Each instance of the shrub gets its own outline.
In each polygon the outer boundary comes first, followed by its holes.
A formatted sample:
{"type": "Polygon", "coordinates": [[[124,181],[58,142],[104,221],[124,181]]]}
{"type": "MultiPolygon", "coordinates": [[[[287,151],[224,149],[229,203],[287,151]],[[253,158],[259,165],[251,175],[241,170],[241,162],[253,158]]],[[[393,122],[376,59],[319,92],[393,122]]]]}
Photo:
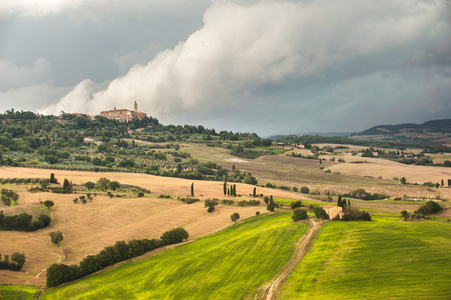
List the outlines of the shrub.
{"type": "Polygon", "coordinates": [[[291,202],[290,207],[292,208],[290,209],[294,209],[297,208],[302,207],[302,203],[301,200],[299,200],[291,202]]]}
{"type": "Polygon", "coordinates": [[[309,194],[309,192],[310,192],[308,187],[304,186],[302,186],[300,190],[302,192],[300,193],[309,194]]]}
{"type": "Polygon", "coordinates": [[[180,200],[185,203],[187,204],[191,204],[199,201],[201,200],[197,198],[181,198],[180,200]]]}
{"type": "Polygon", "coordinates": [[[240,215],[239,214],[235,212],[235,214],[234,212],[231,216],[231,220],[234,222],[236,222],[240,217],[240,215]]]}
{"type": "Polygon", "coordinates": [[[316,218],[321,219],[328,219],[328,215],[327,214],[323,208],[319,206],[316,206],[314,209],[314,211],[316,218]]]}
{"type": "Polygon", "coordinates": [[[296,221],[308,219],[308,216],[307,211],[298,208],[293,211],[292,219],[296,222],[296,221]]]}

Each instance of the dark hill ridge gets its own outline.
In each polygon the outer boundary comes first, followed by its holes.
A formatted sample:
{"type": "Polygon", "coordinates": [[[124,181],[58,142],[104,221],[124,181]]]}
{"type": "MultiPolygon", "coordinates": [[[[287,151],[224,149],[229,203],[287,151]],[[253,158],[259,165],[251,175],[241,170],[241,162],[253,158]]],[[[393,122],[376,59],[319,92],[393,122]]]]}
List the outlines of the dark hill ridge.
{"type": "Polygon", "coordinates": [[[374,126],[351,137],[366,140],[376,140],[393,141],[409,143],[438,144],[447,144],[451,143],[451,119],[444,119],[440,120],[435,120],[429,121],[419,124],[408,123],[395,125],[384,125],[374,126]]]}
{"type": "Polygon", "coordinates": [[[356,135],[372,135],[396,133],[402,130],[411,129],[427,131],[431,130],[435,131],[444,132],[451,132],[451,119],[443,119],[441,120],[435,120],[424,122],[423,124],[419,124],[407,123],[395,125],[378,125],[366,130],[359,133],[356,135]]]}

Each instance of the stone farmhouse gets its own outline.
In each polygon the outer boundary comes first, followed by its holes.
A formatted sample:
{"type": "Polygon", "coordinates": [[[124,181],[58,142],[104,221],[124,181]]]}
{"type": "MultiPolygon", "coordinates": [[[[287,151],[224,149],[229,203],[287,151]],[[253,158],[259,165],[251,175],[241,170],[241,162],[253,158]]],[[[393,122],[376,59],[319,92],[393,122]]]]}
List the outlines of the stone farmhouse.
{"type": "Polygon", "coordinates": [[[138,111],[138,105],[136,101],[134,103],[134,110],[121,109],[117,109],[115,108],[112,110],[107,111],[103,111],[99,114],[107,119],[116,120],[122,122],[128,122],[133,120],[134,119],[141,119],[147,117],[147,114],[143,112],[138,111]]]}
{"type": "Polygon", "coordinates": [[[343,214],[342,207],[338,206],[321,206],[325,211],[328,215],[330,219],[332,219],[338,216],[339,216],[340,220],[343,216],[343,214]]]}

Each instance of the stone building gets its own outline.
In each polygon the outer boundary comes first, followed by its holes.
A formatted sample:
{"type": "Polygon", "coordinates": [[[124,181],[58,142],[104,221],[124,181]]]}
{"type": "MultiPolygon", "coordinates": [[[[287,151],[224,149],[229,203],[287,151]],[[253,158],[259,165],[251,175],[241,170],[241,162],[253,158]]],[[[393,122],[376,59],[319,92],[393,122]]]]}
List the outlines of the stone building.
{"type": "Polygon", "coordinates": [[[134,119],[141,119],[147,117],[147,114],[143,112],[138,111],[138,105],[136,101],[134,103],[134,110],[121,109],[117,109],[115,108],[112,110],[107,111],[103,111],[101,112],[101,116],[109,119],[116,120],[122,122],[128,122],[133,120],[134,119]]]}
{"type": "Polygon", "coordinates": [[[338,216],[339,216],[340,220],[343,216],[343,214],[342,207],[336,206],[321,206],[325,211],[328,215],[330,219],[332,219],[338,216]]]}

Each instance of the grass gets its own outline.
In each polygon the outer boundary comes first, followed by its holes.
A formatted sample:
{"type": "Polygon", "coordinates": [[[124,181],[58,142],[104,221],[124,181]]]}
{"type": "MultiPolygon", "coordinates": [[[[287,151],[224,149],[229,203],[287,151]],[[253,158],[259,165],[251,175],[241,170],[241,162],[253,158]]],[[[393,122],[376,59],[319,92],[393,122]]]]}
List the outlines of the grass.
{"type": "Polygon", "coordinates": [[[267,283],[278,274],[294,253],[294,244],[306,231],[308,225],[291,222],[291,213],[283,212],[256,217],[230,227],[220,232],[136,262],[129,262],[70,284],[48,290],[39,299],[93,299],[213,299],[252,299],[261,285],[267,283]]]}
{"type": "Polygon", "coordinates": [[[0,285],[0,299],[5,300],[11,299],[20,300],[33,300],[35,296],[38,292],[38,289],[34,287],[26,286],[4,285],[0,285]]]}
{"type": "Polygon", "coordinates": [[[448,299],[451,294],[451,270],[448,266],[451,259],[451,224],[446,222],[431,221],[421,222],[401,222],[398,217],[390,216],[373,216],[373,222],[331,222],[324,225],[314,242],[311,249],[302,262],[289,277],[278,299],[448,299]]]}

